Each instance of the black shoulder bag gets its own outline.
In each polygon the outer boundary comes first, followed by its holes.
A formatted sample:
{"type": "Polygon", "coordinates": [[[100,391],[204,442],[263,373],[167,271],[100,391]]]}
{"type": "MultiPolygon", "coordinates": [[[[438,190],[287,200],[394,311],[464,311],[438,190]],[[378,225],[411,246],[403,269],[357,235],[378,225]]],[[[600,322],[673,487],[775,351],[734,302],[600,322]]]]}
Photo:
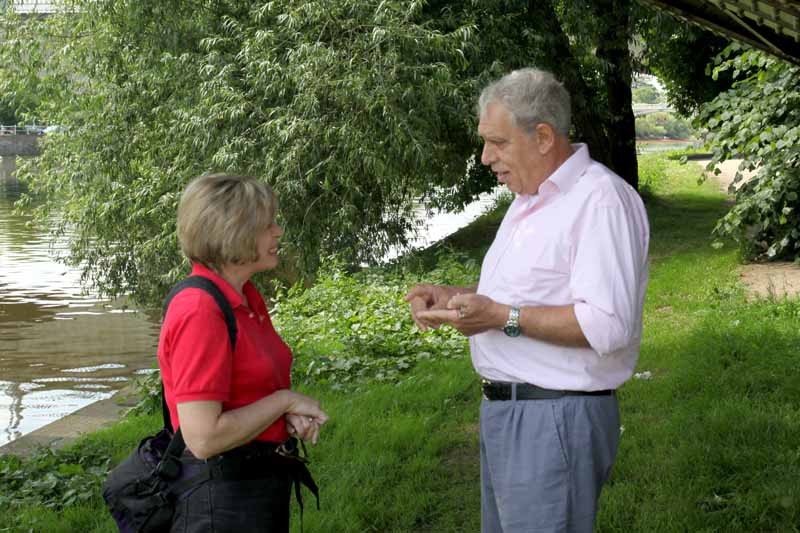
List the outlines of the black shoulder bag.
{"type": "MultiPolygon", "coordinates": [[[[103,486],[103,497],[121,533],[151,533],[168,532],[171,527],[176,503],[181,495],[210,479],[210,474],[207,468],[198,473],[185,471],[180,458],[186,446],[180,427],[172,436],[172,425],[164,394],[162,381],[162,411],[164,426],[157,434],[145,437],[131,454],[110,472],[103,486]]],[[[233,311],[227,299],[211,280],[200,276],[190,276],[177,284],[168,295],[163,306],[164,315],[173,297],[186,288],[199,288],[209,293],[215,300],[224,315],[232,349],[236,347],[237,328],[233,311]]]]}

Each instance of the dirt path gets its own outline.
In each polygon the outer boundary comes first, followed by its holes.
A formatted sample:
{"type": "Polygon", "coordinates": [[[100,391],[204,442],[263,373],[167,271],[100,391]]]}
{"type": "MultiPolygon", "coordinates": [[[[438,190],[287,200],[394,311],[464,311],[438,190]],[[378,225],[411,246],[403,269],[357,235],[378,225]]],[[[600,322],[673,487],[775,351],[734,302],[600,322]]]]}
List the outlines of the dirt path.
{"type": "MultiPolygon", "coordinates": [[[[786,296],[794,298],[800,295],[800,266],[790,262],[773,262],[769,263],[755,263],[742,265],[739,269],[739,276],[751,298],[765,298],[769,297],[782,298],[786,296]]],[[[735,159],[726,161],[720,165],[721,173],[715,177],[712,173],[706,172],[707,176],[718,181],[723,192],[728,193],[729,187],[733,181],[741,160],[735,159]]],[[[698,160],[697,163],[704,169],[711,160],[698,160]]],[[[751,179],[753,172],[744,171],[745,180],[751,179]]]]}
{"type": "MultiPolygon", "coordinates": [[[[711,172],[705,171],[706,167],[710,161],[710,159],[705,160],[697,160],[698,165],[704,170],[704,174],[710,178],[715,179],[719,182],[722,192],[728,193],[729,187],[733,181],[737,170],[742,161],[741,159],[734,159],[725,161],[719,166],[721,173],[716,176],[711,172]]],[[[743,171],[745,181],[749,180],[755,172],[750,171],[743,171]]]]}

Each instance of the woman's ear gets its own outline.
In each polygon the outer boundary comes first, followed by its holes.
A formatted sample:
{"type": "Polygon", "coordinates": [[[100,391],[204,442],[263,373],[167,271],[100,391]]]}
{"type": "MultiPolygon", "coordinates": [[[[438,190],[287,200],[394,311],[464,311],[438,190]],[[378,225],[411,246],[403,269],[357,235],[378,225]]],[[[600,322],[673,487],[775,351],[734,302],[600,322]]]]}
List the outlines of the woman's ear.
{"type": "Polygon", "coordinates": [[[552,126],[547,123],[540,123],[536,125],[536,137],[540,155],[545,155],[555,146],[556,134],[552,126]]]}

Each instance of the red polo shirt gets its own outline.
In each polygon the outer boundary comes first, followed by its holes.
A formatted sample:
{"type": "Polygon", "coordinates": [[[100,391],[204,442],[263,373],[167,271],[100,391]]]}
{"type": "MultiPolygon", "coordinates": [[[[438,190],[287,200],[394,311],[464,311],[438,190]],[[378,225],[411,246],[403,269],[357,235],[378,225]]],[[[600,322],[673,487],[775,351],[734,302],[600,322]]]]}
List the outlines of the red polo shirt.
{"type": "MultiPolygon", "coordinates": [[[[246,282],[243,288],[244,299],[220,276],[200,264],[194,264],[192,274],[209,278],[218,286],[230,303],[237,323],[238,331],[235,353],[231,353],[231,348],[224,316],[212,296],[200,289],[188,288],[176,295],[170,304],[161,328],[158,351],[158,358],[164,384],[167,403],[174,427],[180,424],[177,409],[177,403],[205,400],[220,401],[224,412],[250,404],[278,390],[290,388],[291,351],[274,329],[263,298],[251,282],[246,282]]],[[[283,416],[257,436],[257,440],[281,442],[289,438],[283,416]]]]}

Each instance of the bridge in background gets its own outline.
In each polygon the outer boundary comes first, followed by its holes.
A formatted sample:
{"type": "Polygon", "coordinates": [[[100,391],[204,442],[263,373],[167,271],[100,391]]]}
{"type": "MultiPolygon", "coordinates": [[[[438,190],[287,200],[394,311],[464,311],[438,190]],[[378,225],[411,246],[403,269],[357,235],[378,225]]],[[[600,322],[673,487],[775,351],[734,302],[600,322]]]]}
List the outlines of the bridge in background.
{"type": "Polygon", "coordinates": [[[21,126],[0,126],[0,157],[7,158],[13,158],[17,156],[36,156],[40,154],[38,143],[38,139],[41,135],[41,128],[37,126],[19,127],[21,126]]]}
{"type": "Polygon", "coordinates": [[[0,0],[0,9],[6,6],[10,5],[13,10],[17,13],[26,15],[47,14],[56,13],[62,11],[64,8],[51,0],[0,0]]]}
{"type": "Polygon", "coordinates": [[[38,156],[40,152],[38,145],[38,140],[41,136],[39,127],[0,126],[0,182],[16,181],[17,156],[38,156]]]}
{"type": "Polygon", "coordinates": [[[643,116],[649,114],[659,112],[664,112],[671,113],[675,110],[667,104],[633,104],[633,112],[635,117],[643,116]]]}

